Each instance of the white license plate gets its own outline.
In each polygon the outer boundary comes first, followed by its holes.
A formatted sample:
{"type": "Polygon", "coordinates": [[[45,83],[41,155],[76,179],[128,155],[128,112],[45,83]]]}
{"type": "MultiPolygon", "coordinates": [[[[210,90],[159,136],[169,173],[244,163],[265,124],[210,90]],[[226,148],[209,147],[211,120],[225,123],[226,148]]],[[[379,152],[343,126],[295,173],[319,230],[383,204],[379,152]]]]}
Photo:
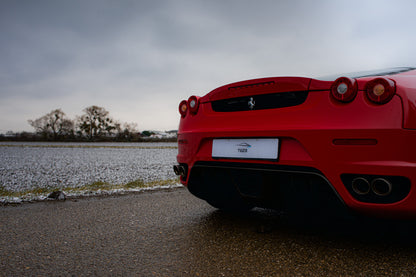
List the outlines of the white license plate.
{"type": "Polygon", "coordinates": [[[261,138],[255,139],[249,138],[251,139],[214,139],[212,149],[212,158],[228,158],[251,159],[258,159],[277,160],[279,152],[279,139],[275,138],[261,138]]]}

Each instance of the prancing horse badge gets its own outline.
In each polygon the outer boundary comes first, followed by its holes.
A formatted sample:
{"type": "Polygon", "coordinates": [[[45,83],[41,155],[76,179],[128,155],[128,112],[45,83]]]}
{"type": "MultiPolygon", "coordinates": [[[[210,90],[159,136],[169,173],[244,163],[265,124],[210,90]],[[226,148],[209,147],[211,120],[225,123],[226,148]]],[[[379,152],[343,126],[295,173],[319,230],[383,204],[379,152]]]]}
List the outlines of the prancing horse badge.
{"type": "Polygon", "coordinates": [[[250,97],[250,99],[248,103],[248,106],[250,110],[253,110],[255,106],[255,101],[253,97],[250,97]]]}

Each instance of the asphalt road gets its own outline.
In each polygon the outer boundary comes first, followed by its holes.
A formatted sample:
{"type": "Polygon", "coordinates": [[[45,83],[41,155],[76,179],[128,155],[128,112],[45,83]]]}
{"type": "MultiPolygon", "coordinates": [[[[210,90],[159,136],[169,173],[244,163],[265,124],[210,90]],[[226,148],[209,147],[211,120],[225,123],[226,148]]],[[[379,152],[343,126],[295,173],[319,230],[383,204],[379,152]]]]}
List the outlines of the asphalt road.
{"type": "Polygon", "coordinates": [[[40,275],[81,276],[89,275],[102,276],[114,275],[137,276],[316,276],[362,275],[367,276],[394,275],[416,276],[416,242],[414,236],[416,229],[413,224],[404,222],[371,222],[366,220],[356,221],[348,220],[337,223],[315,222],[292,219],[273,211],[257,209],[247,214],[233,215],[218,211],[192,196],[184,188],[171,191],[154,192],[113,197],[70,200],[63,202],[46,202],[0,207],[0,276],[40,275]]]}

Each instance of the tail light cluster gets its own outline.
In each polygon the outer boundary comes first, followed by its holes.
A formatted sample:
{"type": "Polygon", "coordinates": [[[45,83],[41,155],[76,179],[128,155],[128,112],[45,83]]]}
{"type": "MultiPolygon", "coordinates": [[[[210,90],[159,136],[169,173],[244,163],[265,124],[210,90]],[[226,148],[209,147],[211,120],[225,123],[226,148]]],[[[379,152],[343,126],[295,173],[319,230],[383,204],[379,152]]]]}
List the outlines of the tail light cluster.
{"type": "Polygon", "coordinates": [[[336,79],[331,88],[331,93],[334,98],[339,101],[344,102],[350,102],[356,97],[358,90],[358,86],[356,80],[350,78],[344,77],[343,77],[336,79]]]}
{"type": "MultiPolygon", "coordinates": [[[[365,85],[364,92],[367,99],[372,102],[376,104],[384,104],[388,102],[392,99],[396,92],[395,83],[391,80],[383,77],[379,77],[370,81],[365,85]]],[[[358,90],[358,85],[355,79],[344,77],[340,77],[334,81],[331,87],[331,94],[333,98],[341,102],[347,103],[353,101],[357,94],[358,90]]]]}
{"type": "Polygon", "coordinates": [[[386,78],[377,78],[367,83],[365,88],[365,92],[368,99],[373,102],[379,104],[384,104],[390,101],[393,97],[395,93],[395,84],[393,81],[386,78]]]}
{"type": "Polygon", "coordinates": [[[191,96],[188,100],[183,100],[179,105],[179,112],[183,118],[184,117],[187,115],[189,109],[189,113],[194,115],[198,112],[199,104],[199,97],[195,96],[191,96]]]}

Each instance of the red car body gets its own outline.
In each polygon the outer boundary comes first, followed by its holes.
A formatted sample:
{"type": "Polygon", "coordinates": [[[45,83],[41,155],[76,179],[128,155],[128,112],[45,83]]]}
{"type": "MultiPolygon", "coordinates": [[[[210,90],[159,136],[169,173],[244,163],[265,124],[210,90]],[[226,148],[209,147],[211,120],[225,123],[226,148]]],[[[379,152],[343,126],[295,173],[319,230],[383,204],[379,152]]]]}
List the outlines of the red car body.
{"type": "Polygon", "coordinates": [[[338,203],[352,211],[378,216],[405,217],[415,217],[416,210],[416,68],[397,68],[366,74],[358,74],[329,81],[299,77],[279,77],[250,80],[229,84],[218,88],[201,97],[193,96],[181,102],[179,109],[181,114],[178,136],[178,164],[173,167],[190,192],[216,207],[226,209],[260,206],[288,210],[308,209],[308,204],[330,210],[333,203],[338,203]]]}

